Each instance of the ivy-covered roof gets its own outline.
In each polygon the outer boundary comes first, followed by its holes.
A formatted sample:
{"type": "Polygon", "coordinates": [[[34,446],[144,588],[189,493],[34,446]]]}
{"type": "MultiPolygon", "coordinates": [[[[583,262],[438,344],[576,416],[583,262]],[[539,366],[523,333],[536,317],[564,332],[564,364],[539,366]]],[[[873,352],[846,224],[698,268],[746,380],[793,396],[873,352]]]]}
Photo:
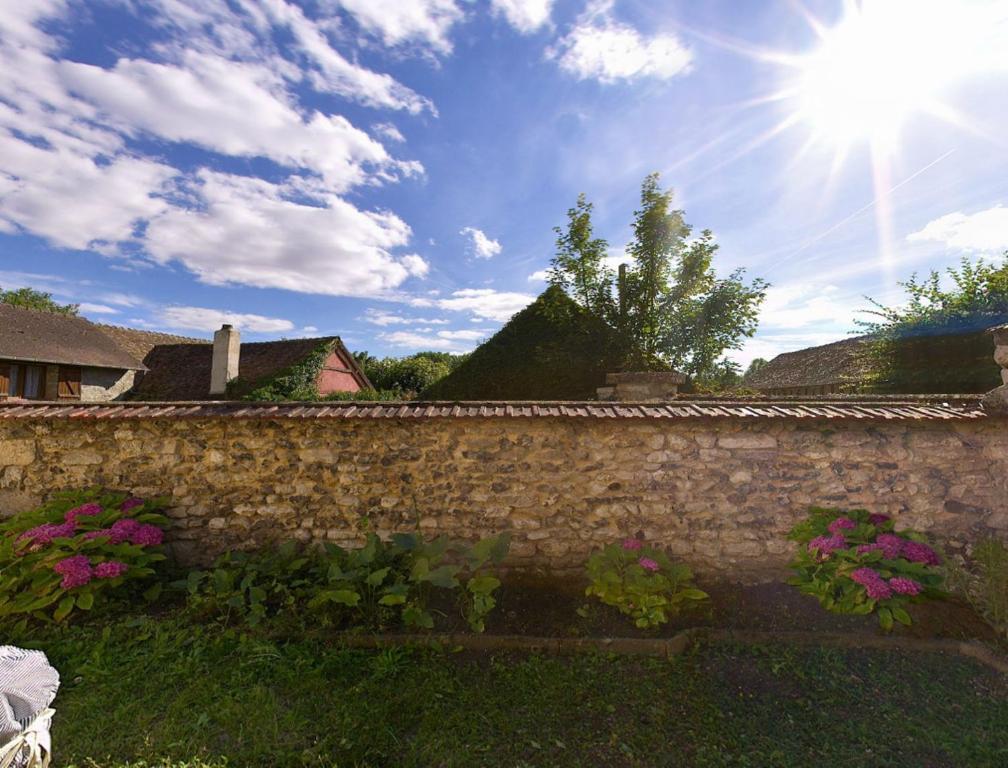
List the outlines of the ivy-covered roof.
{"type": "MultiPolygon", "coordinates": [[[[131,395],[132,400],[205,400],[209,398],[210,376],[212,360],[212,343],[196,344],[163,344],[154,347],[144,360],[149,371],[136,386],[131,395]]],[[[339,337],[327,337],[244,343],[240,345],[239,368],[239,379],[228,396],[240,397],[281,377],[298,373],[301,364],[318,357],[321,350],[330,351],[338,345],[345,351],[339,337]]],[[[310,367],[310,377],[316,376],[321,364],[310,367]]],[[[361,382],[367,382],[366,377],[360,372],[361,382]]],[[[352,361],[352,356],[347,352],[345,357],[352,361]]]]}
{"type": "Polygon", "coordinates": [[[530,305],[518,313],[497,333],[474,351],[457,369],[421,393],[425,400],[569,400],[594,399],[597,387],[604,385],[606,373],[622,370],[626,355],[614,330],[604,322],[590,314],[557,287],[551,286],[530,305]]]}

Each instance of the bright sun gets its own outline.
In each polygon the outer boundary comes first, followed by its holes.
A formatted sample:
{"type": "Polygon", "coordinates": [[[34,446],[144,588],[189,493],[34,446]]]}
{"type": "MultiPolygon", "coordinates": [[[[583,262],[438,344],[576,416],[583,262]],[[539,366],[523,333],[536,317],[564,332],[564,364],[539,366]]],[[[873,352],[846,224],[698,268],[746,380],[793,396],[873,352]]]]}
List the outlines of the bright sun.
{"type": "Polygon", "coordinates": [[[866,139],[877,150],[893,151],[902,126],[915,114],[928,114],[955,121],[955,113],[939,99],[952,82],[971,70],[983,54],[983,16],[978,5],[950,0],[867,0],[858,4],[847,2],[841,22],[829,29],[817,27],[821,43],[812,53],[791,60],[797,74],[786,90],[793,99],[794,118],[810,125],[815,138],[842,147],[866,139]]]}

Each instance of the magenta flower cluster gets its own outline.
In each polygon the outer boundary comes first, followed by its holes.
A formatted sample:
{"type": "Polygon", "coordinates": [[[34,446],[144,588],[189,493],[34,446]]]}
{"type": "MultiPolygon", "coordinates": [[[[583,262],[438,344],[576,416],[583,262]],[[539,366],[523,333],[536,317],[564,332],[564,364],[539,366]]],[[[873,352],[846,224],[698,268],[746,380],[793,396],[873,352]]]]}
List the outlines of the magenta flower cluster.
{"type": "Polygon", "coordinates": [[[113,578],[123,575],[128,569],[127,564],[117,561],[108,561],[100,563],[93,567],[87,555],[79,554],[64,559],[58,562],[53,566],[53,570],[64,578],[60,581],[62,589],[70,589],[86,585],[94,578],[113,578]]]}
{"type": "Polygon", "coordinates": [[[76,525],[79,517],[92,516],[100,514],[102,509],[98,503],[90,502],[69,510],[65,513],[64,517],[65,523],[71,523],[76,525]]]}
{"type": "Polygon", "coordinates": [[[920,542],[905,539],[895,534],[881,534],[874,543],[860,545],[857,550],[858,554],[863,554],[875,551],[880,551],[885,559],[895,559],[901,557],[911,562],[922,563],[928,565],[940,565],[940,560],[936,552],[929,546],[920,542]]]}
{"type": "Polygon", "coordinates": [[[159,545],[163,540],[163,531],[157,526],[150,524],[143,524],[131,518],[122,518],[114,523],[110,528],[94,530],[85,534],[85,539],[108,538],[111,544],[120,544],[126,542],[136,545],[144,546],[159,545]]]}
{"type": "Polygon", "coordinates": [[[855,529],[857,524],[849,518],[845,517],[838,517],[829,524],[828,529],[831,534],[838,535],[842,535],[842,531],[855,529]]]}
{"type": "Polygon", "coordinates": [[[918,594],[923,590],[923,586],[915,580],[905,577],[894,577],[886,581],[878,572],[871,568],[865,567],[854,570],[850,575],[850,579],[864,587],[869,598],[877,600],[884,600],[892,597],[894,593],[899,594],[913,596],[918,594]]]}
{"type": "Polygon", "coordinates": [[[51,544],[54,539],[72,537],[76,528],[75,523],[71,521],[62,524],[46,523],[27,530],[18,537],[17,542],[28,541],[34,550],[51,544]]]}
{"type": "Polygon", "coordinates": [[[819,536],[812,539],[807,546],[809,552],[818,552],[819,558],[822,559],[828,558],[834,551],[846,548],[847,544],[845,537],[839,533],[834,533],[833,535],[827,536],[819,536]]]}
{"type": "Polygon", "coordinates": [[[638,560],[638,564],[644,569],[650,572],[657,572],[660,568],[659,563],[652,559],[646,557],[642,557],[638,560]]]}

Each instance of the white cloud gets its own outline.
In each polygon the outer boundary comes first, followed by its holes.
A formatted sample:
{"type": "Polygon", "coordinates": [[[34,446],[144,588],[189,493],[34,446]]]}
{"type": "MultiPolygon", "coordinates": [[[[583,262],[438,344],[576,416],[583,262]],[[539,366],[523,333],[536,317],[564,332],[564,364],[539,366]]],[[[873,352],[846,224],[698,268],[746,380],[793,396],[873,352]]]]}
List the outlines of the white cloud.
{"type": "Polygon", "coordinates": [[[470,247],[474,255],[478,258],[488,259],[501,253],[502,247],[499,241],[489,238],[481,229],[470,227],[465,227],[460,230],[460,234],[470,239],[470,247]]]}
{"type": "Polygon", "coordinates": [[[295,326],[290,320],[268,317],[256,314],[244,314],[209,308],[176,306],[163,308],[157,315],[158,324],[168,328],[211,331],[217,330],[224,324],[230,324],[241,330],[252,332],[281,332],[293,330],[295,326]]]}
{"type": "Polygon", "coordinates": [[[374,133],[390,141],[400,143],[405,142],[405,138],[396,126],[391,123],[387,122],[373,125],[372,129],[374,133]]]}
{"type": "Polygon", "coordinates": [[[213,55],[189,52],[179,66],[132,59],[120,59],[111,70],[74,62],[60,62],[60,71],[69,89],[98,108],[106,123],[130,136],[142,132],[175,142],[188,142],[226,155],[269,158],[286,167],[318,172],[332,191],[343,191],[366,180],[366,166],[391,168],[395,165],[382,145],[338,115],[327,116],[317,112],[303,117],[287,100],[281,78],[265,66],[229,61],[213,55]]]}
{"type": "Polygon", "coordinates": [[[760,328],[787,329],[801,329],[816,325],[829,324],[847,329],[852,327],[856,312],[867,303],[859,295],[844,295],[837,286],[808,283],[793,283],[769,288],[760,313],[760,328]]]}
{"type": "Polygon", "coordinates": [[[446,331],[441,331],[437,332],[437,336],[444,339],[463,341],[477,341],[486,338],[487,334],[487,330],[450,330],[446,331]]]}
{"type": "Polygon", "coordinates": [[[443,325],[448,324],[448,320],[440,318],[413,318],[387,312],[373,308],[368,308],[365,313],[362,319],[369,323],[380,326],[399,325],[443,325]]]}
{"type": "Polygon", "coordinates": [[[534,32],[549,23],[554,0],[491,0],[491,6],[495,15],[503,15],[510,25],[523,34],[528,34],[534,32]]]}
{"type": "Polygon", "coordinates": [[[85,314],[118,314],[119,310],[104,304],[85,302],[81,302],[79,305],[79,310],[85,314]]]}
{"type": "Polygon", "coordinates": [[[452,26],[463,18],[463,12],[454,0],[334,0],[337,4],[343,7],[363,29],[376,36],[389,46],[413,43],[428,46],[436,52],[446,54],[451,52],[452,46],[449,35],[452,26]]]}
{"type": "Polygon", "coordinates": [[[527,282],[546,282],[549,278],[549,270],[539,270],[531,274],[527,278],[527,282]]]}
{"type": "Polygon", "coordinates": [[[405,110],[413,114],[426,110],[435,112],[433,104],[387,74],[379,73],[349,61],[330,44],[326,30],[339,25],[336,17],[322,13],[316,21],[309,19],[297,5],[283,0],[245,0],[239,3],[229,3],[222,0],[148,0],[134,6],[139,16],[149,19],[173,33],[173,42],[161,47],[177,52],[199,51],[212,53],[229,60],[254,61],[269,60],[269,65],[296,84],[306,79],[316,90],[353,100],[371,107],[405,110]],[[284,28],[291,38],[291,43],[305,58],[296,64],[280,55],[274,42],[276,27],[284,28]]]}
{"type": "Polygon", "coordinates": [[[321,196],[316,206],[293,199],[302,190],[253,178],[219,173],[203,169],[188,192],[196,201],[192,208],[172,208],[150,222],[145,238],[151,257],[162,265],[177,260],[204,282],[214,284],[234,283],[329,295],[378,296],[389,292],[418,271],[416,257],[394,257],[388,250],[408,242],[411,229],[392,212],[363,212],[336,195],[321,196]]]}
{"type": "Polygon", "coordinates": [[[380,338],[394,346],[416,350],[466,351],[469,347],[453,340],[410,331],[398,331],[381,335],[380,338]]]}
{"type": "Polygon", "coordinates": [[[43,32],[40,24],[68,10],[58,1],[28,0],[0,16],[0,188],[0,230],[31,232],[60,247],[92,250],[132,266],[178,262],[208,283],[240,283],[330,294],[381,295],[430,269],[419,254],[395,255],[390,251],[408,244],[411,229],[392,212],[363,210],[340,196],[362,186],[391,182],[423,171],[419,163],[392,158],[381,143],[339,115],[302,107],[298,89],[307,84],[371,105],[417,112],[430,104],[385,76],[349,64],[328,45],[326,19],[310,20],[297,8],[280,0],[230,3],[219,0],[148,0],[144,20],[161,27],[164,34],[138,58],[120,58],[109,68],[60,59],[62,41],[43,32]],[[158,158],[142,156],[130,143],[143,136],[201,148],[229,158],[267,157],[290,175],[269,182],[200,168],[183,172],[158,158]],[[291,31],[285,54],[278,49],[278,27],[291,31]],[[356,80],[339,83],[340,71],[356,80]]]}
{"type": "Polygon", "coordinates": [[[411,275],[417,277],[425,277],[429,272],[430,267],[429,263],[417,254],[405,254],[398,259],[411,275]]]}
{"type": "Polygon", "coordinates": [[[612,15],[613,0],[599,0],[590,4],[571,31],[547,52],[547,57],[557,60],[561,69],[581,79],[596,79],[606,84],[643,77],[666,79],[688,72],[691,66],[692,54],[674,35],[664,34],[647,38],[631,27],[615,20],[612,15]]]}
{"type": "Polygon", "coordinates": [[[907,239],[912,242],[938,242],[951,249],[1000,253],[1008,248],[1008,208],[999,205],[973,214],[965,214],[961,212],[950,213],[930,222],[922,229],[909,235],[907,239]]]}
{"type": "Polygon", "coordinates": [[[514,292],[499,292],[493,289],[464,289],[452,292],[449,298],[428,300],[424,299],[414,299],[411,303],[418,307],[420,301],[426,302],[425,306],[435,306],[445,310],[470,312],[476,321],[489,320],[505,322],[535,299],[535,296],[514,292]]]}

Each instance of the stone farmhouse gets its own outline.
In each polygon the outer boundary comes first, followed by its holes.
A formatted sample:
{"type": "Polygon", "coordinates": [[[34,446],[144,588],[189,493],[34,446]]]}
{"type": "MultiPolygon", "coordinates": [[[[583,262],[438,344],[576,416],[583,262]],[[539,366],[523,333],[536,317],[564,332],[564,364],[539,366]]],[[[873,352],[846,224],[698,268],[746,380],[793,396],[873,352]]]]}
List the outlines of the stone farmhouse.
{"type": "Polygon", "coordinates": [[[0,304],[0,401],[12,399],[93,402],[120,400],[195,401],[238,396],[294,368],[313,355],[325,355],[314,382],[320,395],[372,388],[369,381],[338,336],[241,344],[239,332],[227,324],[215,333],[213,342],[157,332],[93,323],[83,318],[29,310],[0,304]]]}

